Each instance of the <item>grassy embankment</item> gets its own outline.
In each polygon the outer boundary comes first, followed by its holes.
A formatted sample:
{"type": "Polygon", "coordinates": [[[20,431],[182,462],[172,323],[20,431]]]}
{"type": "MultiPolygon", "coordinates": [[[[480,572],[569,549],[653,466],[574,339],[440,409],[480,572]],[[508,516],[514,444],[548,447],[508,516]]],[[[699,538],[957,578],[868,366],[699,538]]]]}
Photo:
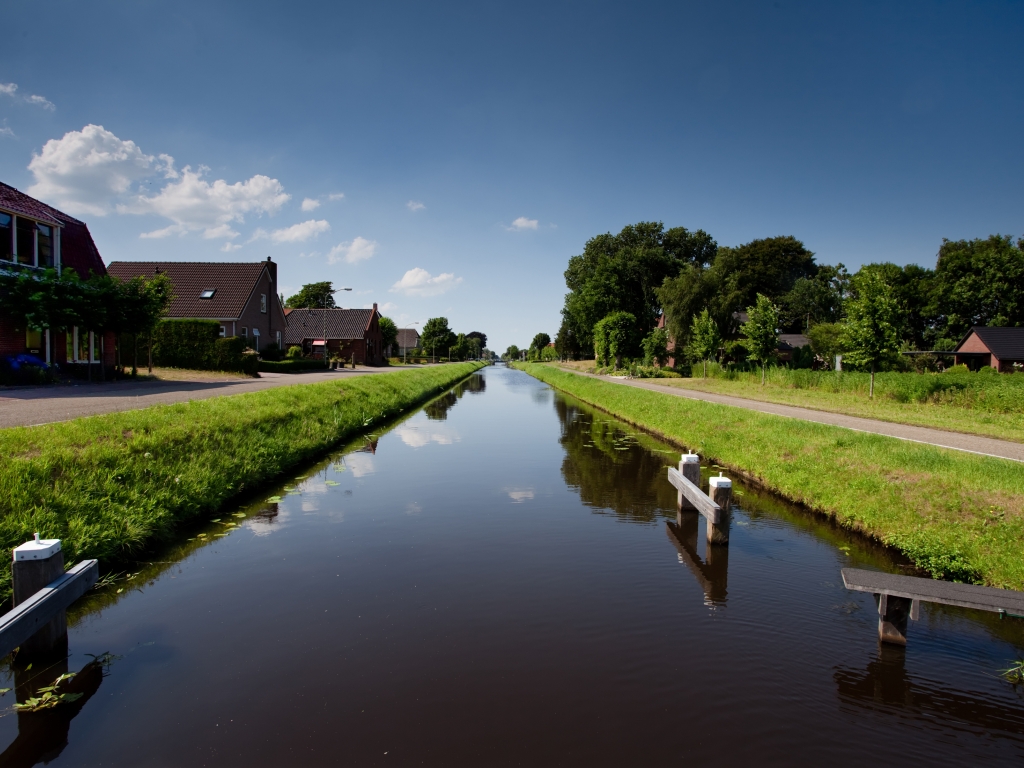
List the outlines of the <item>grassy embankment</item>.
{"type": "MultiPolygon", "coordinates": [[[[762,387],[759,372],[724,372],[714,365],[710,370],[715,374],[703,379],[695,365],[695,378],[657,379],[658,384],[887,421],[1024,442],[1024,376],[989,373],[948,373],[940,374],[884,373],[877,375],[874,401],[868,398],[869,373],[833,372],[769,368],[766,385],[762,387]]],[[[562,364],[568,368],[585,371],[594,367],[592,361],[562,364]]]]}
{"type": "Polygon", "coordinates": [[[574,374],[551,365],[526,365],[529,374],[637,426],[645,428],[682,447],[686,447],[770,489],[898,549],[933,576],[1019,589],[1024,588],[1024,464],[952,451],[890,438],[641,390],[574,374]]]}
{"type": "MultiPolygon", "coordinates": [[[[481,366],[473,362],[313,384],[301,384],[258,392],[77,419],[56,424],[0,430],[0,543],[9,550],[39,531],[44,538],[61,538],[66,563],[95,556],[108,568],[139,554],[146,548],[169,538],[179,525],[196,520],[269,483],[289,469],[314,458],[346,438],[394,416],[447,388],[481,366]]],[[[0,569],[0,600],[10,596],[10,571],[0,569]]]]}

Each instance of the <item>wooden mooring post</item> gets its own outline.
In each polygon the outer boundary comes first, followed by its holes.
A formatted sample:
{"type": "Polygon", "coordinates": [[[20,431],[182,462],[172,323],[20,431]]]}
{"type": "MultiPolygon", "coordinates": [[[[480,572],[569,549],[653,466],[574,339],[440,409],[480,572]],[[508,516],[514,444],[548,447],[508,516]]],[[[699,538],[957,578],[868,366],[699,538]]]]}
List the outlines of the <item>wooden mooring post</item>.
{"type": "Polygon", "coordinates": [[[678,523],[682,527],[682,512],[693,508],[707,519],[707,538],[710,543],[723,545],[728,544],[732,488],[731,480],[722,476],[710,479],[709,484],[710,496],[702,491],[699,486],[699,457],[694,454],[687,454],[682,456],[679,470],[673,467],[668,467],[668,479],[678,491],[677,497],[679,514],[678,523]],[[697,483],[684,475],[682,469],[692,476],[695,470],[697,483]]]}
{"type": "Polygon", "coordinates": [[[98,564],[96,560],[82,561],[65,573],[60,539],[42,540],[37,533],[35,539],[14,549],[12,568],[14,609],[0,617],[0,659],[19,647],[19,656],[23,658],[67,655],[66,608],[96,583],[98,576],[98,564]]]}

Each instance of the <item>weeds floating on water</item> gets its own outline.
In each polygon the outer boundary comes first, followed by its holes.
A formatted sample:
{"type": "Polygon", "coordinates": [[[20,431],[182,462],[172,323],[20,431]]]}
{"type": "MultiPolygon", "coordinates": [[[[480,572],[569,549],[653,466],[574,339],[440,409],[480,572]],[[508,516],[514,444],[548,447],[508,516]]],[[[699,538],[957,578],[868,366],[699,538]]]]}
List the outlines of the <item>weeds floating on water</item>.
{"type": "Polygon", "coordinates": [[[1000,675],[1009,682],[1015,685],[1024,682],[1024,659],[1018,659],[1011,667],[1000,671],[1000,675]]]}

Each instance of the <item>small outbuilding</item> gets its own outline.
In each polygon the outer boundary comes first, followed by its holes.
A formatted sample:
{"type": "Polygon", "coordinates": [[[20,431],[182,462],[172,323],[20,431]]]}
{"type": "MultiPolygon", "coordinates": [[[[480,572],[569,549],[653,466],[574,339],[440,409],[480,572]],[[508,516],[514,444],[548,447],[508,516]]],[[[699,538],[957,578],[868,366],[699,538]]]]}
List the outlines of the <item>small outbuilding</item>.
{"type": "Polygon", "coordinates": [[[955,364],[965,364],[973,371],[989,365],[1000,372],[1006,373],[1024,370],[1024,327],[993,327],[975,326],[967,333],[954,350],[955,364]]]}

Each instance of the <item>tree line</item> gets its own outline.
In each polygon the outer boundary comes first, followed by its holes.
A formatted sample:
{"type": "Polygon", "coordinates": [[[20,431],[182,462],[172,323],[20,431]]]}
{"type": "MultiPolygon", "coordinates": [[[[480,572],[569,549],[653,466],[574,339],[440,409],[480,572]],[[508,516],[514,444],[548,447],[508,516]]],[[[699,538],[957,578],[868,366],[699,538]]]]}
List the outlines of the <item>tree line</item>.
{"type": "Polygon", "coordinates": [[[947,350],[974,325],[1024,325],[1024,241],[1001,235],[976,240],[942,241],[935,269],[884,262],[869,263],[851,275],[843,264],[824,265],[794,236],[763,238],[736,247],[720,246],[707,232],[677,227],[666,230],[661,222],[639,222],[615,234],[607,233],[588,240],[581,255],[571,257],[564,275],[567,289],[555,346],[560,357],[657,360],[668,337],[695,362],[714,358],[719,350],[755,360],[769,356],[749,334],[759,331],[750,322],[774,324],[774,332],[808,333],[817,348],[831,354],[848,347],[844,360],[866,367],[890,365],[893,350],[947,350]],[[871,335],[882,338],[884,351],[865,352],[871,335]],[[663,313],[666,334],[656,328],[663,313]]]}

